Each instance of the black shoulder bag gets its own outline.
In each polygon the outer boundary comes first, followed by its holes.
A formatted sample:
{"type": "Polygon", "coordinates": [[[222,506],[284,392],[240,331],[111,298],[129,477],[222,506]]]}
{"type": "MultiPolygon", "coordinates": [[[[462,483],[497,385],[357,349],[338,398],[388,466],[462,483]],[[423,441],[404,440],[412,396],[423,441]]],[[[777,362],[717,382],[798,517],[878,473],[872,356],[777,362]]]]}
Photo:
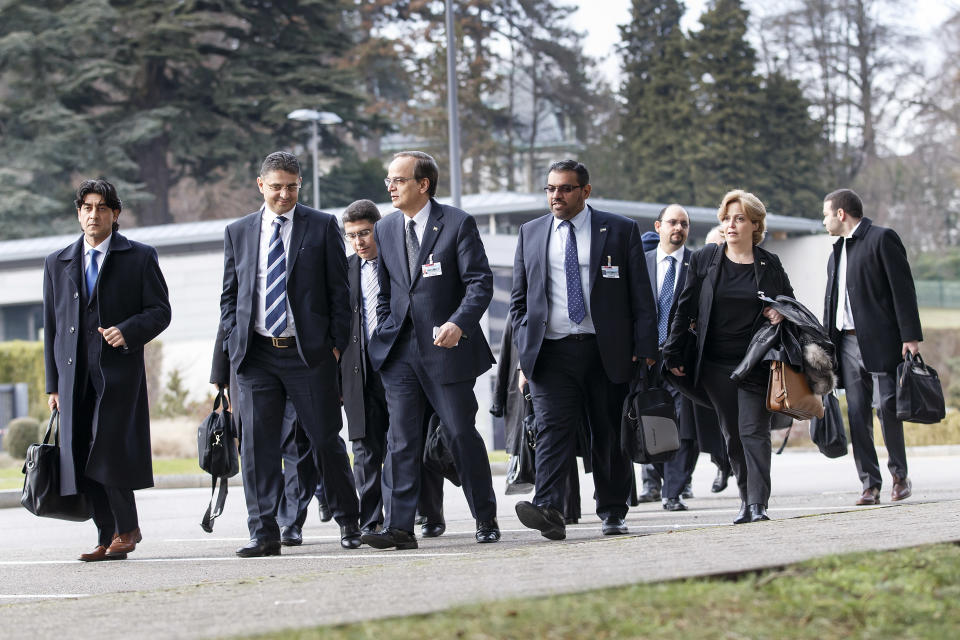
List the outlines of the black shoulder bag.
{"type": "Polygon", "coordinates": [[[198,429],[198,463],[201,468],[212,476],[210,502],[202,519],[201,524],[202,529],[209,533],[213,531],[214,520],[222,513],[228,492],[228,479],[239,473],[239,459],[236,435],[228,398],[225,394],[225,390],[221,388],[214,402],[213,410],[201,424],[198,429]],[[223,410],[218,411],[222,402],[223,410]]]}
{"type": "Polygon", "coordinates": [[[91,518],[91,509],[82,493],[64,496],[60,494],[59,412],[54,408],[42,442],[33,444],[28,447],[26,457],[22,470],[25,475],[21,499],[21,504],[34,515],[64,520],[82,522],[91,518]],[[52,431],[54,435],[53,443],[49,442],[52,431]]]}

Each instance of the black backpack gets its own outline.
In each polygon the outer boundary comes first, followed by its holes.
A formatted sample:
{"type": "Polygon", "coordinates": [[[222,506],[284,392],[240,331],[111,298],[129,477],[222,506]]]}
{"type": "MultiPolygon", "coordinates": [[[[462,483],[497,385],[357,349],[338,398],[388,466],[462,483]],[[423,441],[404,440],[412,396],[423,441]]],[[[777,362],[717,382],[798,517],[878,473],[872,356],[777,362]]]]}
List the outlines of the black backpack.
{"type": "Polygon", "coordinates": [[[205,532],[212,532],[214,519],[221,515],[228,491],[228,479],[239,473],[239,459],[236,432],[228,400],[222,388],[216,397],[212,411],[198,428],[198,463],[201,468],[212,476],[211,499],[201,522],[201,526],[205,532]],[[222,402],[223,410],[218,411],[222,402]]]}

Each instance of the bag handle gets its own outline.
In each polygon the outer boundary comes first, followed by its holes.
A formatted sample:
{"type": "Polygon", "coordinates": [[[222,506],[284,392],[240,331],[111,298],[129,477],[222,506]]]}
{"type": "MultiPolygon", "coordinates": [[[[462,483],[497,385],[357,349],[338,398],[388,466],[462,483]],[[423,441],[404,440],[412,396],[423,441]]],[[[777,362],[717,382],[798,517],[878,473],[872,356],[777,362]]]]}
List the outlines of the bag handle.
{"type": "Polygon", "coordinates": [[[899,386],[903,387],[908,372],[916,366],[921,367],[927,373],[928,368],[919,352],[915,356],[912,352],[908,350],[905,355],[904,360],[907,366],[903,368],[900,378],[898,382],[899,386]]]}
{"type": "Polygon", "coordinates": [[[54,444],[59,446],[59,409],[53,408],[51,414],[42,442],[44,444],[48,444],[52,432],[54,436],[54,444]],[[57,427],[54,429],[54,424],[57,427]]]}
{"type": "Polygon", "coordinates": [[[221,387],[215,399],[213,407],[213,411],[216,412],[220,407],[222,402],[223,407],[225,411],[230,411],[230,405],[228,397],[225,391],[226,387],[221,387]]]}

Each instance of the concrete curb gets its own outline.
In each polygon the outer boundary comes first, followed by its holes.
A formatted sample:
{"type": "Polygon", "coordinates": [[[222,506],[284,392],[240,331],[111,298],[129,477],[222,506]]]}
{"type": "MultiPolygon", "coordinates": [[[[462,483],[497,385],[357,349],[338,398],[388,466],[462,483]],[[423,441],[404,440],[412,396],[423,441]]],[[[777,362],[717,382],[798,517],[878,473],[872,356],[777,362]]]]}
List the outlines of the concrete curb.
{"type": "MultiPolygon", "coordinates": [[[[154,477],[155,488],[162,489],[197,488],[209,488],[211,484],[211,476],[201,473],[195,474],[159,475],[154,477]]],[[[20,506],[21,489],[13,489],[9,490],[0,490],[0,508],[11,508],[20,506]]],[[[494,476],[502,476],[506,474],[508,464],[504,462],[491,462],[491,471],[494,476]]],[[[229,486],[242,486],[242,480],[239,474],[229,480],[229,486]]]]}

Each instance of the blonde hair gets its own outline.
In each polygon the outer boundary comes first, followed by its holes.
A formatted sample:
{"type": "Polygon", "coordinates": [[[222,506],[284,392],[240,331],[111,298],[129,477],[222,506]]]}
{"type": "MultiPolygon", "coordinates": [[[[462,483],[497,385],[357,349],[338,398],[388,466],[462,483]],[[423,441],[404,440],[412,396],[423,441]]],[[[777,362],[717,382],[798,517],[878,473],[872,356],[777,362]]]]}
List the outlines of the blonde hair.
{"type": "Polygon", "coordinates": [[[752,233],[752,241],[755,246],[763,240],[765,233],[765,221],[766,211],[762,202],[753,194],[740,189],[736,189],[727,193],[723,198],[717,213],[718,220],[722,222],[724,216],[730,204],[735,202],[739,203],[744,213],[751,222],[757,224],[757,228],[752,233]]]}

